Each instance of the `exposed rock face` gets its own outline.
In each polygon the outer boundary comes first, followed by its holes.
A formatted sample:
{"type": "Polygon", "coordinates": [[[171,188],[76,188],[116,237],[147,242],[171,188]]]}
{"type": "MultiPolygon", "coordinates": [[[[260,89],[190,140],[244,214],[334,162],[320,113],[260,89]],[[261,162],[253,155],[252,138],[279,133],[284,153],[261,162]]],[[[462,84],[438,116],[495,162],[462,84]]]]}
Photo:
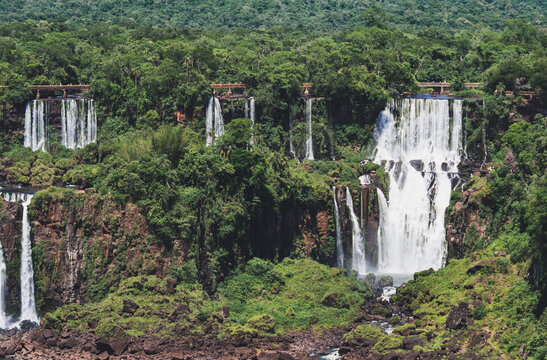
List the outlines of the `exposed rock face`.
{"type": "Polygon", "coordinates": [[[121,207],[108,198],[93,194],[73,194],[57,199],[51,199],[46,196],[36,196],[33,202],[31,215],[35,249],[39,256],[35,258],[35,282],[40,282],[43,289],[43,307],[50,309],[72,302],[82,303],[95,296],[100,296],[121,279],[144,272],[163,275],[170,264],[183,259],[165,255],[166,249],[160,244],[151,244],[147,243],[148,227],[141,208],[131,203],[121,207]]]}
{"type": "Polygon", "coordinates": [[[19,277],[21,238],[22,227],[21,223],[22,219],[22,205],[17,203],[4,201],[3,198],[0,202],[1,211],[0,222],[0,238],[4,255],[4,260],[6,264],[8,275],[17,275],[15,276],[8,276],[7,286],[8,290],[6,301],[7,312],[14,315],[19,313],[20,303],[20,296],[19,277]]]}
{"type": "Polygon", "coordinates": [[[446,327],[453,330],[456,329],[460,329],[466,327],[469,323],[472,312],[467,303],[461,302],[458,306],[454,306],[451,310],[447,318],[446,323],[446,327]]]}

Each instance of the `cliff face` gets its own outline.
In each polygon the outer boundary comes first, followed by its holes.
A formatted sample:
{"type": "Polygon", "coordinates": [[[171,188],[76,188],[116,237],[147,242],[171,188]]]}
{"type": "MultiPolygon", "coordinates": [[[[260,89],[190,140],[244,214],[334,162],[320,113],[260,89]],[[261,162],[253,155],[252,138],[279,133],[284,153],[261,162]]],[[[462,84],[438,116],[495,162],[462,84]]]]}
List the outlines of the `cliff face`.
{"type": "Polygon", "coordinates": [[[20,298],[19,275],[20,260],[21,240],[21,233],[22,205],[15,203],[2,200],[0,203],[1,208],[0,215],[0,240],[1,242],[8,275],[7,287],[8,291],[6,298],[6,309],[9,314],[18,314],[20,307],[20,298]]]}
{"type": "MultiPolygon", "coordinates": [[[[36,192],[29,209],[31,220],[36,301],[40,313],[71,303],[85,303],[102,297],[116,288],[120,280],[133,276],[155,274],[162,277],[168,274],[171,266],[178,266],[190,259],[196,260],[198,277],[206,289],[219,279],[214,263],[209,259],[217,249],[210,249],[208,244],[202,248],[188,239],[175,239],[166,245],[152,234],[144,214],[146,210],[130,201],[121,206],[110,197],[98,195],[92,190],[85,191],[58,190],[36,192]],[[196,258],[196,250],[201,251],[196,258]]],[[[276,216],[265,214],[256,222],[249,225],[249,244],[234,244],[234,252],[242,255],[244,260],[250,256],[259,256],[273,259],[287,256],[294,252],[328,262],[335,254],[333,239],[334,228],[332,215],[322,207],[306,208],[299,206],[286,206],[276,216]]],[[[19,260],[21,232],[22,205],[3,201],[3,210],[0,219],[0,234],[8,271],[8,310],[16,316],[19,310],[19,260]]]]}
{"type": "Polygon", "coordinates": [[[38,194],[32,204],[31,214],[34,244],[35,281],[39,306],[44,309],[51,309],[64,304],[75,302],[81,303],[104,295],[122,279],[143,273],[163,275],[171,264],[182,259],[172,256],[162,244],[152,243],[149,239],[148,226],[142,214],[142,209],[131,203],[120,206],[110,199],[96,194],[71,194],[56,198],[47,192],[38,194]]]}

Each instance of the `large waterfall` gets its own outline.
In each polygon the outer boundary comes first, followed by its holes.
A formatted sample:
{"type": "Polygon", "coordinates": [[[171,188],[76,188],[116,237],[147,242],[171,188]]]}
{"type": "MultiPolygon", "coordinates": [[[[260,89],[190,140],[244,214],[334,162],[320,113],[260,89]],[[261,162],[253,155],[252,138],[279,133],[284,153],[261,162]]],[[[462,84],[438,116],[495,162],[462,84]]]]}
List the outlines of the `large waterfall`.
{"type": "Polygon", "coordinates": [[[24,146],[30,148],[34,151],[40,150],[45,152],[47,149],[47,142],[48,136],[47,136],[49,113],[49,105],[48,101],[35,100],[27,102],[25,116],[24,146]]]}
{"type": "Polygon", "coordinates": [[[332,187],[333,195],[334,206],[335,218],[336,239],[337,259],[337,266],[342,269],[344,268],[344,252],[342,240],[342,226],[337,198],[336,193],[336,187],[334,186],[332,187]]]}
{"type": "Polygon", "coordinates": [[[353,207],[353,202],[350,190],[346,186],[346,204],[348,209],[350,213],[350,218],[352,225],[352,270],[354,270],[359,274],[365,274],[366,272],[365,256],[364,237],[361,231],[360,224],[353,207]]]}
{"type": "Polygon", "coordinates": [[[308,160],[314,160],[313,146],[312,125],[312,103],[313,99],[311,98],[307,98],[306,101],[306,111],[307,131],[307,135],[308,137],[306,141],[306,154],[305,159],[308,160]]]}
{"type": "Polygon", "coordinates": [[[94,101],[81,99],[80,100],[70,99],[63,99],[61,105],[62,139],[62,144],[67,148],[73,149],[85,147],[87,145],[96,141],[97,135],[97,120],[94,101]]]}
{"type": "MultiPolygon", "coordinates": [[[[3,194],[5,200],[11,202],[22,202],[23,211],[22,224],[22,236],[20,264],[20,284],[21,310],[20,321],[29,320],[38,323],[39,321],[35,306],[34,283],[34,277],[32,257],[31,228],[28,213],[28,207],[33,196],[32,194],[10,192],[3,194]]],[[[2,276],[2,266],[5,270],[5,264],[2,255],[2,261],[0,264],[0,284],[1,288],[0,295],[0,305],[4,306],[5,276],[2,276]]],[[[2,306],[2,315],[0,315],[0,321],[4,320],[4,327],[0,322],[0,328],[10,326],[2,306]]]]}
{"type": "Polygon", "coordinates": [[[458,177],[457,166],[460,160],[462,121],[461,100],[453,100],[452,120],[450,114],[450,100],[422,99],[404,99],[399,102],[391,104],[380,114],[375,131],[376,151],[374,162],[385,166],[390,178],[389,201],[379,189],[380,222],[378,232],[378,271],[383,273],[408,274],[430,268],[438,269],[442,266],[445,249],[444,213],[449,203],[453,177],[458,177]]]}
{"type": "Polygon", "coordinates": [[[208,104],[206,111],[206,145],[209,146],[213,144],[214,139],[217,139],[224,134],[224,123],[222,115],[222,111],[219,99],[215,97],[211,97],[208,104]]]}

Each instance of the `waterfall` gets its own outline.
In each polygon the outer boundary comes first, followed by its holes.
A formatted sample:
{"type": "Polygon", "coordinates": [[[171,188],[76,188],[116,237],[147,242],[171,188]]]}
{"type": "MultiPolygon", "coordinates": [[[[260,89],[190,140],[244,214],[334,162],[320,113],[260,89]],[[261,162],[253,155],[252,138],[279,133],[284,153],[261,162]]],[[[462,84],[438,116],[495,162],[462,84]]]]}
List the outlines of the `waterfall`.
{"type": "Polygon", "coordinates": [[[215,97],[214,100],[214,115],[215,133],[215,137],[218,138],[224,135],[224,124],[222,115],[222,111],[219,99],[215,97]]]}
{"type": "Polygon", "coordinates": [[[352,270],[354,270],[359,274],[365,274],[366,272],[364,240],[358,219],[354,211],[352,198],[351,193],[348,187],[346,187],[346,204],[349,210],[350,214],[350,218],[352,225],[352,270]]]}
{"type": "Polygon", "coordinates": [[[30,320],[34,322],[39,322],[35,307],[34,286],[33,273],[32,252],[30,236],[31,229],[28,217],[28,206],[32,200],[32,195],[23,194],[23,216],[22,235],[21,270],[21,316],[20,320],[30,320]]]}
{"type": "Polygon", "coordinates": [[[306,101],[306,112],[307,126],[308,138],[306,141],[306,154],[305,159],[308,160],[314,160],[313,148],[312,125],[312,98],[307,98],[306,101]]]}
{"type": "Polygon", "coordinates": [[[208,103],[208,105],[206,111],[206,146],[211,146],[213,142],[213,109],[214,97],[211,97],[208,103]]]}
{"type": "Polygon", "coordinates": [[[294,125],[293,112],[293,107],[289,105],[289,128],[290,126],[289,133],[289,138],[290,152],[295,159],[296,155],[294,145],[294,133],[293,129],[294,125]]]}
{"type": "Polygon", "coordinates": [[[344,251],[342,241],[342,226],[340,217],[339,208],[336,195],[336,187],[334,186],[332,187],[334,204],[335,216],[336,239],[337,259],[337,266],[342,269],[344,268],[344,251]]]}
{"type": "Polygon", "coordinates": [[[217,139],[224,134],[224,123],[222,115],[222,111],[219,99],[214,96],[210,98],[206,111],[206,145],[211,146],[216,138],[217,139]]]}
{"type": "Polygon", "coordinates": [[[253,128],[254,128],[255,122],[255,101],[254,97],[251,97],[250,100],[250,120],[251,118],[253,128]]]}
{"type": "Polygon", "coordinates": [[[94,101],[81,99],[80,100],[70,99],[63,99],[61,103],[62,144],[67,148],[73,149],[82,148],[91,143],[96,141],[97,135],[97,121],[94,101]]]}
{"type": "Polygon", "coordinates": [[[0,329],[4,329],[8,327],[8,318],[5,312],[5,295],[7,275],[6,269],[6,265],[4,259],[2,245],[0,241],[0,329]]]}
{"type": "MultiPolygon", "coordinates": [[[[4,199],[9,202],[15,202],[22,201],[23,210],[22,225],[22,246],[20,262],[21,308],[21,312],[20,321],[28,320],[39,323],[39,319],[36,312],[35,303],[33,271],[32,254],[32,246],[30,237],[31,229],[28,213],[28,206],[30,203],[33,195],[24,193],[3,193],[4,199]]],[[[0,274],[0,284],[4,280],[0,274]]],[[[2,265],[0,263],[0,273],[2,265]]]]}
{"type": "Polygon", "coordinates": [[[461,108],[462,103],[459,99],[453,102],[453,114],[452,125],[450,119],[450,101],[431,99],[403,99],[399,104],[393,103],[380,113],[374,133],[376,144],[375,163],[384,164],[390,179],[389,200],[378,190],[380,221],[378,232],[378,266],[379,272],[399,274],[411,274],[418,271],[430,268],[438,269],[442,266],[445,248],[444,212],[449,204],[451,188],[451,179],[458,174],[457,166],[460,160],[462,123],[461,108]],[[396,109],[400,115],[397,120],[391,111],[396,109]]]}
{"type": "Polygon", "coordinates": [[[38,100],[28,101],[26,106],[25,117],[24,146],[30,148],[34,151],[40,150],[46,152],[47,150],[47,131],[49,112],[49,103],[46,101],[38,100]]]}

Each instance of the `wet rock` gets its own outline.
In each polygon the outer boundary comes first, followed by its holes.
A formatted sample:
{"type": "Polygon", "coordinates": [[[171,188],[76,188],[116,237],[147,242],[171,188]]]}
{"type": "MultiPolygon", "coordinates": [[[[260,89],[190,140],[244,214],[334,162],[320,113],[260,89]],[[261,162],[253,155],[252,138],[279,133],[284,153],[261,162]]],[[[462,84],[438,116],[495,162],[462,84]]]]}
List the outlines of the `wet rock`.
{"type": "Polygon", "coordinates": [[[56,347],[58,342],[58,341],[56,337],[52,337],[46,340],[46,345],[49,347],[56,347]]]}
{"type": "Polygon", "coordinates": [[[447,318],[446,323],[446,327],[449,329],[458,329],[463,328],[467,326],[469,322],[469,317],[471,316],[472,312],[467,303],[461,302],[458,306],[454,306],[451,310],[447,318]]]}
{"type": "Polygon", "coordinates": [[[36,329],[40,327],[40,324],[36,322],[34,322],[30,320],[23,320],[19,325],[19,329],[20,327],[21,331],[26,332],[36,329]]]}
{"type": "Polygon", "coordinates": [[[382,288],[388,286],[393,286],[393,279],[391,276],[385,275],[387,276],[381,276],[377,283],[379,288],[380,287],[382,288]]]}
{"type": "Polygon", "coordinates": [[[403,339],[403,348],[407,350],[411,350],[415,347],[413,346],[421,346],[423,343],[423,339],[419,336],[408,336],[403,339]]]}
{"type": "Polygon", "coordinates": [[[61,349],[71,349],[79,345],[79,343],[76,339],[72,338],[73,339],[64,339],[59,342],[58,347],[61,349]]]}
{"type": "Polygon", "coordinates": [[[139,307],[139,305],[134,301],[130,299],[124,299],[123,301],[123,305],[122,312],[125,313],[133,315],[135,312],[139,307]]]}

